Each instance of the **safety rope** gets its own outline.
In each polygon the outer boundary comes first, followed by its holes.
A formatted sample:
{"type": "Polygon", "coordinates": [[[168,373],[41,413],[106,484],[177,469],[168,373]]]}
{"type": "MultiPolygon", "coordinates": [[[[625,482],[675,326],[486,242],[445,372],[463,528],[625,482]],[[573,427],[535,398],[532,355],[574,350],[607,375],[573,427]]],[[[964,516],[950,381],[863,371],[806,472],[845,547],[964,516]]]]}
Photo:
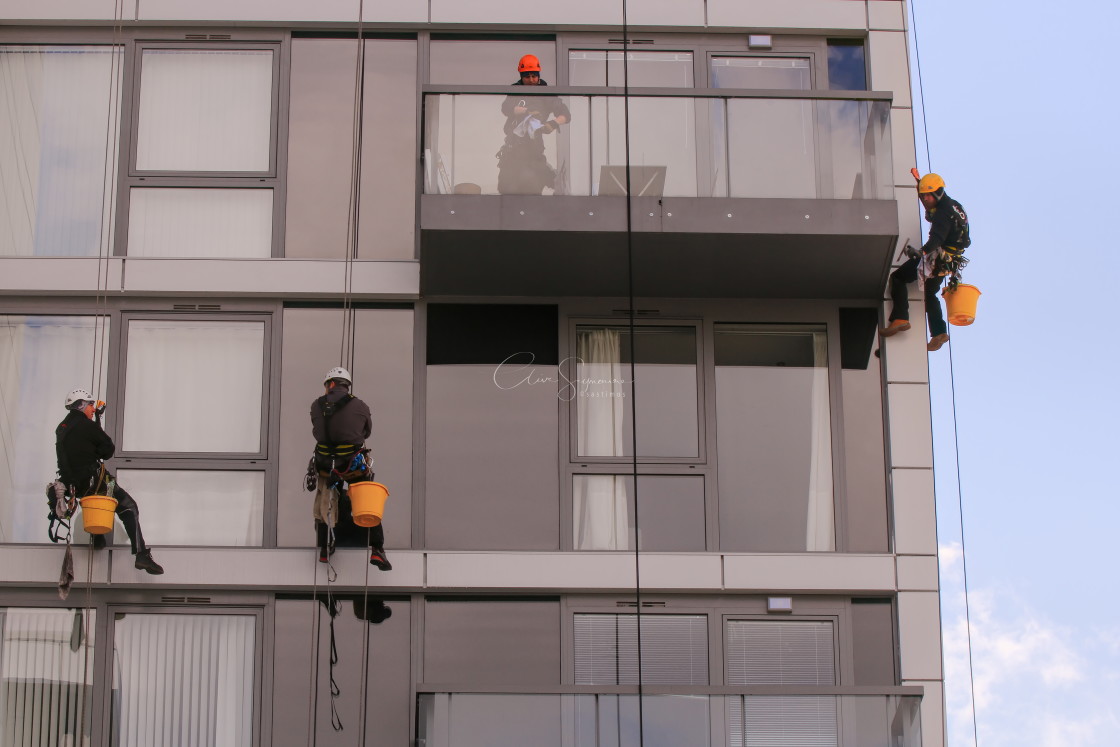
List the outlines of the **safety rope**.
{"type": "Polygon", "coordinates": [[[627,271],[628,325],[630,341],[631,449],[631,472],[634,500],[634,530],[633,541],[635,585],[635,610],[638,701],[638,747],[644,746],[644,684],[642,654],[642,599],[640,557],[639,503],[637,429],[636,372],[637,346],[634,280],[633,232],[630,136],[629,35],[627,0],[621,0],[622,9],[623,105],[623,121],[624,143],[627,271]]]}
{"type": "MultiPolygon", "coordinates": [[[[963,504],[963,494],[960,467],[960,458],[957,409],[955,387],[955,372],[953,358],[953,347],[951,337],[949,341],[949,358],[954,450],[958,500],[958,511],[961,541],[961,552],[966,624],[966,636],[970,692],[970,708],[972,719],[974,745],[978,745],[978,733],[970,610],[963,504]]],[[[921,70],[920,53],[915,5],[914,0],[910,0],[911,18],[914,40],[915,64],[918,78],[924,140],[928,174],[932,169],[932,161],[930,153],[929,132],[924,95],[924,88],[921,70]]]]}

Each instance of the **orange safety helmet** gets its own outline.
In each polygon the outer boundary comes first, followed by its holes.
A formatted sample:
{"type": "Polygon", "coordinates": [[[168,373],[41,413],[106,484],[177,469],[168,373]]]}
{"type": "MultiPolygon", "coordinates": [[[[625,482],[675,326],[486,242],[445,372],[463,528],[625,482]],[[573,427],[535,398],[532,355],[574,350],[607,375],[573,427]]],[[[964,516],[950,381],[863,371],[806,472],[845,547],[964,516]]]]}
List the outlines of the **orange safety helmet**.
{"type": "Polygon", "coordinates": [[[520,60],[518,64],[518,73],[535,72],[539,73],[541,70],[540,60],[534,55],[530,54],[525,54],[520,60]]]}

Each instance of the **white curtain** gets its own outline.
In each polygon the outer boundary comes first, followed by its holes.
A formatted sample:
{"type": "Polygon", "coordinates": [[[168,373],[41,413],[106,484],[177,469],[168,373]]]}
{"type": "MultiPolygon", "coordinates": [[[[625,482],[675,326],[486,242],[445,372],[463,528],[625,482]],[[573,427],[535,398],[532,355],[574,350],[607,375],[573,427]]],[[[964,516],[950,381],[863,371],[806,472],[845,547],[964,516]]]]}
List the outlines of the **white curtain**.
{"type": "Polygon", "coordinates": [[[835,549],[831,433],[826,334],[822,332],[813,332],[814,363],[812,384],[810,473],[806,535],[806,549],[810,551],[831,551],[835,549]]]}
{"type": "MultiPolygon", "coordinates": [[[[54,430],[66,414],[63,405],[66,392],[79,387],[88,389],[96,395],[93,369],[96,321],[94,317],[0,315],[0,475],[0,542],[48,543],[44,488],[55,476],[54,430]]],[[[105,336],[109,333],[107,320],[103,320],[105,336]]],[[[104,372],[105,360],[102,356],[101,367],[104,372]]]]}
{"type": "Polygon", "coordinates": [[[92,708],[88,700],[92,690],[94,612],[68,609],[0,609],[0,631],[3,637],[0,653],[0,743],[6,747],[56,747],[60,745],[89,743],[92,708]]]}
{"type": "Polygon", "coordinates": [[[256,618],[244,615],[119,614],[114,623],[113,721],[112,742],[120,747],[243,745],[253,744],[256,618]]]}
{"type": "MultiPolygon", "coordinates": [[[[626,376],[622,368],[620,330],[606,328],[578,329],[575,395],[577,402],[577,453],[581,456],[623,456],[625,400],[622,382],[626,376]]],[[[575,523],[575,550],[629,550],[629,514],[625,477],[608,475],[576,476],[573,486],[573,507],[575,523]]]]}
{"type": "Polygon", "coordinates": [[[273,56],[271,50],[188,50],[148,49],[142,54],[137,153],[137,167],[142,170],[263,172],[269,170],[271,145],[273,56]]]}
{"type": "Polygon", "coordinates": [[[264,491],[264,472],[247,471],[147,470],[121,469],[117,472],[120,483],[142,506],[144,536],[149,543],[156,545],[261,546],[263,535],[264,491]]]}
{"type": "Polygon", "coordinates": [[[8,46],[0,48],[0,159],[0,255],[46,255],[97,256],[100,247],[108,246],[110,202],[114,197],[117,129],[107,139],[107,128],[117,124],[119,104],[120,59],[109,46],[8,46]]]}
{"type": "Polygon", "coordinates": [[[199,257],[266,258],[271,257],[273,202],[273,189],[136,188],[131,188],[127,254],[131,257],[199,257]]]}
{"type": "Polygon", "coordinates": [[[176,321],[132,320],[128,328],[123,450],[182,452],[258,452],[261,447],[264,323],[256,321],[176,321]]]}

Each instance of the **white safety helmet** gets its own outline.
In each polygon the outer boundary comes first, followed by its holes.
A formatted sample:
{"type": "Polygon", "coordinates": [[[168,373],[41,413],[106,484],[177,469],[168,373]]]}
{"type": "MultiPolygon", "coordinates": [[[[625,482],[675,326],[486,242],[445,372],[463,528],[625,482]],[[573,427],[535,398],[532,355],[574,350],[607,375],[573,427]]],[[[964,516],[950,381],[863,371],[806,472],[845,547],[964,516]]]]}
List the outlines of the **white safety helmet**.
{"type": "Polygon", "coordinates": [[[352,381],[350,373],[345,368],[339,367],[335,367],[328,371],[324,379],[323,384],[325,385],[332,380],[343,380],[347,385],[351,385],[352,381]]]}
{"type": "Polygon", "coordinates": [[[83,389],[75,389],[68,393],[65,402],[66,409],[75,409],[75,404],[83,402],[94,402],[95,398],[87,391],[83,389]]]}

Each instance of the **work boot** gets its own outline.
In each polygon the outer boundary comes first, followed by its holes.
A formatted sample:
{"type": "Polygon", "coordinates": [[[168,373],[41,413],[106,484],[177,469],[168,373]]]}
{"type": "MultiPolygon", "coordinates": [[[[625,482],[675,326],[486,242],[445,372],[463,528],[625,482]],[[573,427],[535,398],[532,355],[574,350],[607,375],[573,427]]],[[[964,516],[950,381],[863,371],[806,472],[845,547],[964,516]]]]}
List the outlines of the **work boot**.
{"type": "Polygon", "coordinates": [[[371,549],[370,564],[373,565],[382,571],[388,571],[392,570],[392,565],[388,560],[384,548],[376,547],[371,549]]]}
{"type": "Polygon", "coordinates": [[[107,544],[106,535],[102,534],[91,535],[92,541],[93,549],[97,550],[104,549],[107,544]]]}
{"type": "Polygon", "coordinates": [[[945,343],[949,341],[949,335],[946,333],[942,333],[931,338],[927,345],[927,351],[932,352],[939,350],[945,343]]]}
{"type": "Polygon", "coordinates": [[[329,547],[319,547],[319,563],[327,563],[329,559],[329,556],[333,555],[335,551],[334,545],[330,545],[329,547]]]}
{"type": "Polygon", "coordinates": [[[911,329],[910,320],[902,319],[896,319],[889,322],[888,326],[879,328],[879,335],[883,337],[889,337],[901,332],[911,329]]]}
{"type": "Polygon", "coordinates": [[[149,575],[160,575],[164,573],[164,568],[154,561],[150,549],[146,549],[136,554],[134,564],[135,568],[146,571],[149,575]]]}

